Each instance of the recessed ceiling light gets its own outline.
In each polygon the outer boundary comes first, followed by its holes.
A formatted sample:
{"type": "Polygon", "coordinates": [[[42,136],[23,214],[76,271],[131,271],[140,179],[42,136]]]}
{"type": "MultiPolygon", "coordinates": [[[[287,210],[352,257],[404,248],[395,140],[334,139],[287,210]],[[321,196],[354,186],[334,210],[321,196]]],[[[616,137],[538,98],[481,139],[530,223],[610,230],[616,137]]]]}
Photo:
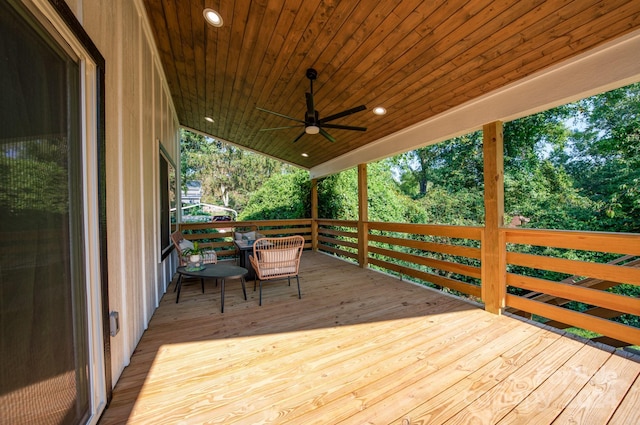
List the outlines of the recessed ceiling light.
{"type": "Polygon", "coordinates": [[[377,115],[383,115],[387,112],[385,108],[381,106],[379,106],[372,109],[373,113],[377,115]]]}
{"type": "Polygon", "coordinates": [[[203,118],[207,121],[211,123],[215,122],[214,121],[214,119],[210,117],[206,116],[208,117],[203,118]]]}
{"type": "Polygon", "coordinates": [[[223,23],[223,20],[220,14],[212,9],[208,8],[203,11],[203,14],[207,22],[211,25],[215,27],[222,27],[223,23]]]}
{"type": "Polygon", "coordinates": [[[305,157],[309,157],[309,154],[305,153],[302,153],[301,156],[305,157]]]}

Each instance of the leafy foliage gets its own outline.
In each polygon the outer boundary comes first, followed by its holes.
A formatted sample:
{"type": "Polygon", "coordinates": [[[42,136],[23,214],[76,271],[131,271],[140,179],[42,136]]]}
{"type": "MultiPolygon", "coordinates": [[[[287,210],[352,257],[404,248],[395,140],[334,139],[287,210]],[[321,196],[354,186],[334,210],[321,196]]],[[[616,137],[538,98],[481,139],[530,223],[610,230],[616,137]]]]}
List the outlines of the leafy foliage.
{"type": "Polygon", "coordinates": [[[0,179],[3,183],[0,187],[0,206],[6,214],[15,214],[20,215],[35,211],[63,214],[67,212],[69,207],[68,191],[67,187],[69,178],[66,161],[67,149],[67,140],[51,139],[53,140],[33,140],[4,145],[2,154],[3,158],[0,168],[0,179]]]}
{"type": "MultiPolygon", "coordinates": [[[[423,222],[425,216],[423,211],[416,207],[409,197],[403,195],[393,179],[391,171],[385,162],[370,163],[367,172],[368,177],[367,182],[369,199],[369,219],[373,221],[404,222],[423,222]]],[[[357,169],[349,169],[341,173],[324,178],[319,182],[318,189],[319,216],[323,218],[350,220],[358,220],[358,192],[357,169]]]]}
{"type": "Polygon", "coordinates": [[[187,131],[181,130],[181,179],[183,186],[188,181],[197,180],[202,182],[203,196],[203,202],[232,208],[236,210],[244,210],[252,193],[259,189],[265,181],[271,177],[287,171],[292,167],[264,156],[245,151],[220,141],[187,131]]]}
{"type": "Polygon", "coordinates": [[[626,87],[601,94],[578,102],[579,114],[576,118],[582,128],[574,132],[568,146],[571,155],[565,161],[576,184],[594,204],[593,213],[594,221],[604,230],[640,233],[640,140],[640,82],[626,87]]]}
{"type": "Polygon", "coordinates": [[[247,206],[239,215],[239,220],[258,220],[281,219],[290,219],[310,217],[310,184],[307,172],[296,169],[292,169],[288,172],[276,175],[267,180],[257,191],[252,194],[247,206]]]}

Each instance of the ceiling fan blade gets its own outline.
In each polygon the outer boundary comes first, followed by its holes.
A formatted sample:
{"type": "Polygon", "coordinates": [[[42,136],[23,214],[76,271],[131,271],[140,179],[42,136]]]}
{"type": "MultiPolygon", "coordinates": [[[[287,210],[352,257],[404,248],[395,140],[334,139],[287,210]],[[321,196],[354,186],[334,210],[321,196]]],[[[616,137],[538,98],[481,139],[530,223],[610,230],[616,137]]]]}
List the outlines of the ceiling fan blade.
{"type": "Polygon", "coordinates": [[[361,105],[356,107],[334,114],[319,120],[319,123],[323,123],[337,119],[342,117],[347,116],[360,111],[366,110],[366,106],[365,105],[361,105]]]}
{"type": "Polygon", "coordinates": [[[307,110],[308,114],[311,116],[315,115],[314,114],[315,109],[314,108],[314,103],[313,94],[311,93],[305,93],[306,98],[307,110]]]}
{"type": "Polygon", "coordinates": [[[321,128],[320,129],[320,134],[322,135],[331,142],[335,142],[335,140],[331,135],[321,128]]]}
{"type": "Polygon", "coordinates": [[[255,108],[259,110],[265,112],[281,117],[295,121],[303,123],[305,121],[294,118],[275,112],[258,107],[255,108]]]}
{"type": "Polygon", "coordinates": [[[306,134],[304,130],[302,133],[293,140],[293,143],[297,142],[303,135],[304,137],[304,134],[306,134]]]}
{"type": "Polygon", "coordinates": [[[333,124],[322,124],[323,127],[327,128],[331,128],[349,130],[361,131],[365,131],[368,129],[364,127],[349,126],[333,124]]]}
{"type": "Polygon", "coordinates": [[[299,124],[298,125],[286,126],[281,127],[269,128],[260,129],[258,130],[259,132],[264,131],[278,130],[285,129],[301,127],[303,125],[299,124]]]}

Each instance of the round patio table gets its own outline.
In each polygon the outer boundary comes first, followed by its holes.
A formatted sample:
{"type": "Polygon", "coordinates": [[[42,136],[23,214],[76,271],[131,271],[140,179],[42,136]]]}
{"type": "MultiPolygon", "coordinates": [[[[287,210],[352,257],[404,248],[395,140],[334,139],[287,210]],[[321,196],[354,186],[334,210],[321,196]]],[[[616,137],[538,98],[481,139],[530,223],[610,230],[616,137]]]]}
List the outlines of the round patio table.
{"type": "Polygon", "coordinates": [[[196,277],[201,279],[208,278],[221,279],[221,313],[224,312],[225,279],[240,279],[241,282],[245,301],[247,299],[245,281],[245,276],[249,271],[245,268],[229,264],[215,263],[217,264],[206,264],[202,270],[194,271],[187,270],[187,267],[178,267],[177,272],[179,275],[177,283],[177,292],[176,303],[178,303],[182,282],[183,276],[196,277]]]}

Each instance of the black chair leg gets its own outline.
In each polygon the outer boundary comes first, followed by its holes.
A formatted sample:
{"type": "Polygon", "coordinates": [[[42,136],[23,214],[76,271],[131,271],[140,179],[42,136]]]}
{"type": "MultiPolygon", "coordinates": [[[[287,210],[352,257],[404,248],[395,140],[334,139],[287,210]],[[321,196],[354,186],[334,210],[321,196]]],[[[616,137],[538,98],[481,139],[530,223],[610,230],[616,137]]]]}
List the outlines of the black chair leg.
{"type": "Polygon", "coordinates": [[[262,304],[262,281],[260,281],[260,287],[259,302],[259,306],[263,305],[262,304]]]}
{"type": "Polygon", "coordinates": [[[297,284],[298,288],[298,291],[299,299],[301,299],[301,295],[300,284],[298,275],[296,275],[297,284]]]}

